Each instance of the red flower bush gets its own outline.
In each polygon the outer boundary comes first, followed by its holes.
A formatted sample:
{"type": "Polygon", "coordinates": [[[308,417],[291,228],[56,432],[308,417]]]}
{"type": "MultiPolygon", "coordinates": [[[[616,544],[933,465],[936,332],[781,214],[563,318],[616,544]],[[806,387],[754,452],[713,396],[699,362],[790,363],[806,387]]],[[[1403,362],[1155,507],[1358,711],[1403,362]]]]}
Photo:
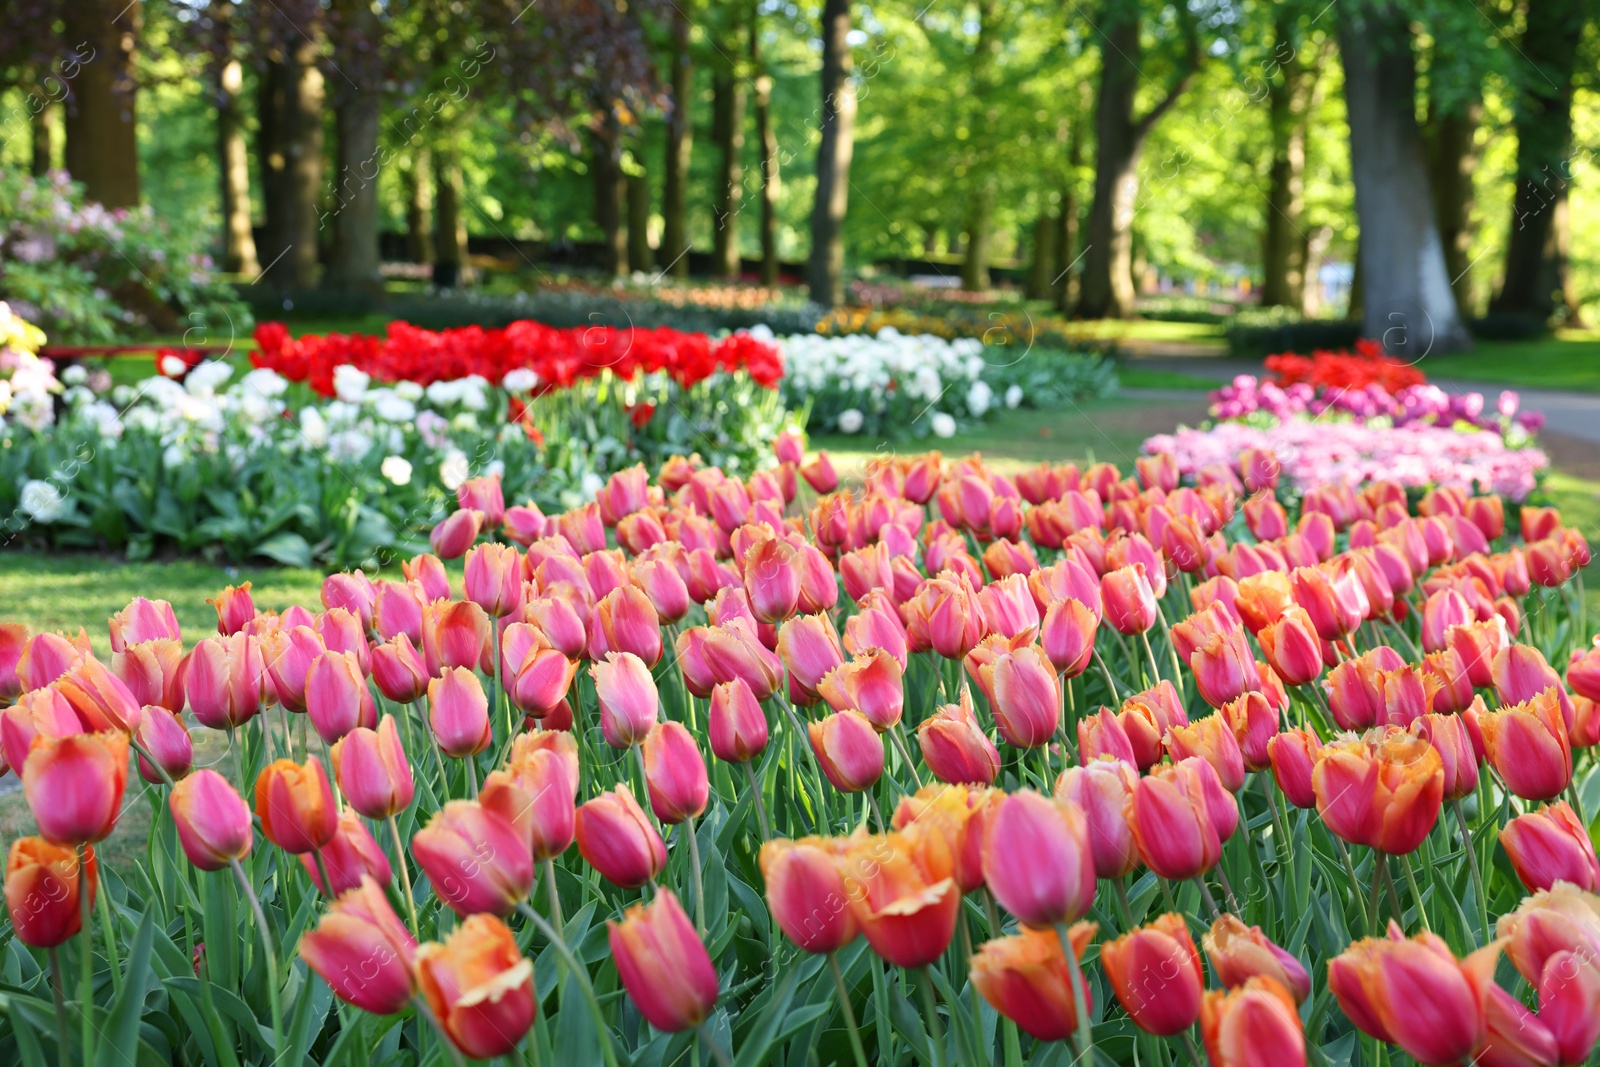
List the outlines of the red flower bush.
{"type": "Polygon", "coordinates": [[[269,367],[290,380],[307,382],[320,395],[334,396],[333,371],[340,364],[349,364],[383,382],[411,381],[423,385],[477,375],[498,386],[508,371],[526,367],[539,375],[538,393],[567,387],[608,370],[630,381],[641,373],[665,372],[681,387],[686,389],[720,371],[746,371],[755,382],[773,389],[785,374],[782,356],[776,347],[742,333],[714,341],[705,334],[659,329],[593,327],[555,328],[526,319],[498,330],[472,326],[435,332],[399,322],[390,323],[386,336],[331,334],[291,338],[283,323],[262,323],[255,332],[259,350],[251,356],[254,367],[269,367]]]}
{"type": "Polygon", "coordinates": [[[1285,386],[1304,383],[1323,389],[1363,389],[1375,384],[1392,394],[1411,386],[1425,384],[1426,376],[1412,365],[1390,358],[1376,340],[1363,339],[1356,341],[1355,352],[1317,350],[1309,357],[1291,353],[1272,355],[1265,360],[1265,368],[1273,374],[1278,385],[1285,386]]]}

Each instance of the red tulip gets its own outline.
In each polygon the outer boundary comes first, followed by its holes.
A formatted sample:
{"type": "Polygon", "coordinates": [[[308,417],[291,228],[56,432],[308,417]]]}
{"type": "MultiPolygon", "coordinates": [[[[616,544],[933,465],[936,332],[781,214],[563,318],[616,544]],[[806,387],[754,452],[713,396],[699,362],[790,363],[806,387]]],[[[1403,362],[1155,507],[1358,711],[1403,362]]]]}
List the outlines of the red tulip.
{"type": "Polygon", "coordinates": [[[779,839],[764,843],[758,859],[772,917],[787,938],[803,950],[814,953],[831,953],[851,943],[860,931],[848,903],[850,890],[834,856],[844,844],[838,840],[812,837],[794,841],[779,839]]]}
{"type": "Polygon", "coordinates": [[[329,904],[316,928],[302,935],[299,952],[310,968],[323,978],[340,999],[373,1014],[393,1014],[404,1009],[416,993],[413,969],[417,944],[393,911],[379,883],[367,879],[329,904]]]}
{"type": "Polygon", "coordinates": [[[924,865],[932,854],[911,848],[911,842],[899,832],[884,835],[857,835],[849,839],[837,861],[850,889],[848,898],[855,920],[875,952],[890,965],[912,968],[928,965],[942,956],[952,939],[959,914],[961,892],[947,865],[935,870],[924,865]]]}
{"type": "Polygon", "coordinates": [[[860,792],[873,786],[883,774],[885,756],[883,742],[870,722],[857,711],[848,710],[834,713],[808,724],[808,734],[819,766],[830,782],[843,793],[860,792]]]}
{"type": "Polygon", "coordinates": [[[1001,760],[998,751],[977,720],[969,689],[962,688],[959,703],[942,705],[917,726],[917,736],[923,759],[936,778],[945,783],[992,785],[1000,770],[1001,760]]]}
{"type": "Polygon", "coordinates": [[[1363,938],[1329,963],[1328,984],[1343,1010],[1359,1030],[1384,1042],[1395,1044],[1424,1067],[1444,1067],[1472,1058],[1488,1029],[1483,1010],[1500,946],[1491,945],[1458,962],[1443,940],[1427,932],[1405,941],[1393,927],[1389,938],[1363,938]]]}
{"type": "Polygon", "coordinates": [[[25,796],[41,835],[56,844],[75,845],[99,841],[111,834],[119,815],[128,772],[129,736],[119,731],[78,734],[57,738],[42,734],[34,737],[21,771],[25,796]]]}
{"type": "Polygon", "coordinates": [[[1201,962],[1182,915],[1170,912],[1101,946],[1101,962],[1112,990],[1134,1023],[1148,1033],[1169,1037],[1188,1030],[1199,1018],[1205,982],[1201,962]]]}
{"type": "Polygon", "coordinates": [[[97,898],[98,866],[93,847],[85,847],[85,862],[81,865],[75,848],[51,842],[41,837],[18,837],[11,842],[5,869],[4,890],[13,932],[19,942],[37,948],[54,949],[81,931],[80,878],[86,867],[87,895],[91,907],[97,898]]]}
{"type": "Polygon", "coordinates": [[[513,1051],[536,1018],[538,1006],[532,962],[522,955],[513,933],[500,919],[479,913],[468,918],[441,943],[428,942],[416,950],[416,973],[419,984],[432,1012],[459,1051],[473,1058],[488,1059],[513,1051]]]}
{"type": "Polygon", "coordinates": [[[1268,740],[1268,752],[1275,781],[1290,803],[1306,810],[1316,805],[1316,799],[1312,777],[1321,747],[1320,739],[1310,729],[1289,729],[1268,740]]]}
{"type": "Polygon", "coordinates": [[[609,942],[622,984],[645,1019],[656,1029],[671,1033],[696,1027],[712,1014],[719,995],[719,980],[710,956],[672,890],[662,889],[649,904],[634,905],[626,911],[621,922],[607,922],[609,942]]]}
{"type": "Polygon", "coordinates": [[[1356,731],[1364,730],[1378,723],[1385,713],[1385,681],[1388,673],[1403,666],[1405,662],[1391,647],[1380,645],[1358,657],[1346,660],[1333,667],[1322,684],[1335,723],[1342,729],[1356,731]]]}
{"type": "Polygon", "coordinates": [[[1585,827],[1565,801],[1559,801],[1513,819],[1500,831],[1499,839],[1518,877],[1530,891],[1551,889],[1557,882],[1566,882],[1590,892],[1600,889],[1600,868],[1593,843],[1585,827]]]}
{"type": "Polygon", "coordinates": [[[1099,621],[1090,609],[1076,599],[1065,599],[1051,604],[1046,609],[1040,630],[1040,644],[1046,656],[1059,674],[1066,678],[1078,677],[1087,669],[1093,655],[1095,636],[1099,621]]]}
{"type": "Polygon", "coordinates": [[[599,795],[578,807],[574,832],[583,859],[609,881],[623,888],[635,888],[656,877],[665,866],[667,857],[665,844],[625,785],[618,785],[613,791],[599,795]]]}
{"type": "Polygon", "coordinates": [[[286,759],[278,759],[262,770],[255,783],[254,806],[264,836],[284,851],[293,854],[309,853],[326,845],[336,833],[338,815],[331,787],[320,760],[313,756],[303,766],[286,759]]]}
{"type": "MultiPolygon", "coordinates": [[[[1038,1041],[1064,1041],[1072,1036],[1077,1027],[1077,995],[1089,996],[1089,989],[1081,988],[1075,992],[1059,935],[1054,931],[1023,928],[1015,935],[987,941],[970,960],[970,976],[973,985],[993,1008],[1038,1041]]],[[[1069,930],[1069,941],[1078,957],[1093,939],[1096,928],[1092,923],[1077,923],[1069,930]]]]}
{"type": "Polygon", "coordinates": [[[1260,630],[1257,635],[1267,660],[1275,672],[1289,685],[1301,685],[1311,682],[1321,674],[1324,665],[1320,641],[1310,617],[1299,606],[1290,606],[1280,619],[1260,630]]]}
{"type": "Polygon", "coordinates": [[[1090,847],[1088,826],[1081,811],[1074,805],[1025,790],[1007,796],[987,823],[983,847],[984,882],[1002,905],[1025,924],[1041,927],[1073,922],[1087,912],[1095,895],[1096,868],[1090,847]]]}

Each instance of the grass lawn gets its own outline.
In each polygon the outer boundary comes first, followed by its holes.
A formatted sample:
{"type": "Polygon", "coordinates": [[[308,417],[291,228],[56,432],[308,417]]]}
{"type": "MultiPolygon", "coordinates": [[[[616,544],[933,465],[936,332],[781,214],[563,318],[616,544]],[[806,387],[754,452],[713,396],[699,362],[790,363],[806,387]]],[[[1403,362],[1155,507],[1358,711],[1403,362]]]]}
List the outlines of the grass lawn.
{"type": "Polygon", "coordinates": [[[1521,341],[1483,341],[1470,352],[1423,358],[1417,366],[1430,376],[1502,383],[1518,386],[1600,393],[1600,330],[1560,330],[1553,337],[1521,341]]]}

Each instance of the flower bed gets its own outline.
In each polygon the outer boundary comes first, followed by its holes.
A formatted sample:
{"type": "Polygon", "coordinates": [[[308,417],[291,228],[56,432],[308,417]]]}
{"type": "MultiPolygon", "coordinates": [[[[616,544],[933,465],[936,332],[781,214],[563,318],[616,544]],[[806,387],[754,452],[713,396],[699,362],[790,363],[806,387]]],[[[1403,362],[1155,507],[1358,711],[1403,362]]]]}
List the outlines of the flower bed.
{"type": "Polygon", "coordinates": [[[171,605],[139,599],[109,620],[112,663],[95,660],[85,639],[0,625],[0,767],[19,772],[38,833],[9,843],[0,1052],[7,1062],[377,1062],[668,1063],[702,1054],[720,1062],[986,1063],[1173,1062],[1200,1040],[1215,1066],[1338,1061],[1377,1041],[1424,1063],[1584,1063],[1595,1049],[1600,870],[1582,809],[1596,785],[1600,648],[1587,648],[1576,572],[1590,561],[1588,542],[1551,510],[1525,508],[1509,530],[1501,500],[1440,488],[1414,506],[1392,480],[1324,492],[1293,517],[1274,499],[1271,463],[1226,470],[1261,493],[1242,505],[1255,537],[1242,536],[1227,480],[1181,487],[1173,456],[1141,458],[1136,471],[1043,465],[1013,479],[932,453],[875,463],[865,490],[796,503],[794,474],[831,491],[827,459],[779,436],[780,469],[745,478],[683,460],[615,473],[583,506],[551,516],[507,504],[495,478],[468,482],[434,542],[462,571],[420,554],[394,575],[330,574],[319,606],[261,610],[245,585],[216,595],[217,634],[180,634],[171,605]],[[115,874],[93,854],[136,799],[152,810],[147,856],[115,874]]]}

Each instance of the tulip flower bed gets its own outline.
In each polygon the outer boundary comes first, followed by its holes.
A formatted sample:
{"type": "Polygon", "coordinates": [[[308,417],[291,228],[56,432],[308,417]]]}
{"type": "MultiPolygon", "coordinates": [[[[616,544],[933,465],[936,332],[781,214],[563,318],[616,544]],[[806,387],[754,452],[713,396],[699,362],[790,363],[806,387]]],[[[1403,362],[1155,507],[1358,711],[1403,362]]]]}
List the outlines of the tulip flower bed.
{"type": "Polygon", "coordinates": [[[0,758],[20,778],[38,833],[8,843],[0,1063],[525,1063],[1172,1064],[1384,1063],[1394,1049],[1425,1065],[1586,1063],[1600,1033],[1600,871],[1586,820],[1600,802],[1600,652],[1579,633],[1588,542],[1553,510],[1525,507],[1509,531],[1501,498],[1441,486],[1414,501],[1391,479],[1275,497],[1281,464],[1262,452],[1182,486],[1174,456],[1140,457],[1133,471],[1044,465],[1013,478],[935,453],[876,462],[860,492],[835,492],[829,461],[788,433],[776,439],[777,467],[745,479],[684,459],[617,472],[583,505],[553,516],[506,505],[497,479],[466,483],[433,544],[466,562],[456,584],[436,555],[416,555],[393,580],[336,572],[322,586],[322,610],[262,610],[246,585],[216,595],[217,631],[188,647],[169,604],[138,598],[110,619],[111,664],[94,659],[85,638],[0,625],[0,758]],[[147,861],[119,871],[94,856],[129,802],[151,806],[147,861]],[[226,736],[226,759],[196,767],[194,729],[226,736]],[[796,504],[797,475],[826,496],[796,504]]]}

